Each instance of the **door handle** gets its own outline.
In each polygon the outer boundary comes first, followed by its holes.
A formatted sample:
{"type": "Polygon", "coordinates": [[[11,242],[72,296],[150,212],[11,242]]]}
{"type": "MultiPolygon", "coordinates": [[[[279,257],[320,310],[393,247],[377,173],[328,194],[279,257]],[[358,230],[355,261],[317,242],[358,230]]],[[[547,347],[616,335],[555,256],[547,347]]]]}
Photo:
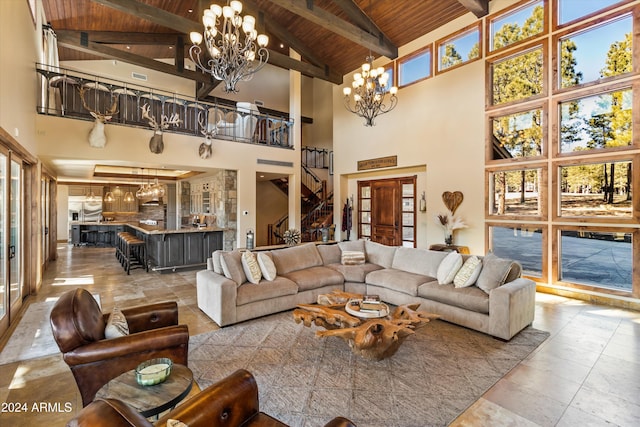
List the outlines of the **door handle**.
{"type": "Polygon", "coordinates": [[[9,248],[9,259],[11,259],[15,258],[15,245],[10,245],[9,248]]]}

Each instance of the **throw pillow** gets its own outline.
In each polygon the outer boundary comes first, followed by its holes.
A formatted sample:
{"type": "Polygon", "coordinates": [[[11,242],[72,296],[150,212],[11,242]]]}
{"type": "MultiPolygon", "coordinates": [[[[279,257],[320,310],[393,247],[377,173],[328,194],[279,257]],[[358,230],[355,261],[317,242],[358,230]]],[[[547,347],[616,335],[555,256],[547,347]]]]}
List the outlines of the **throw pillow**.
{"type": "Polygon", "coordinates": [[[471,256],[465,261],[463,265],[457,273],[454,278],[453,283],[456,288],[461,288],[470,286],[474,284],[479,276],[482,269],[482,263],[480,259],[476,256],[471,256]]]}
{"type": "Polygon", "coordinates": [[[246,280],[246,276],[243,269],[241,259],[241,253],[235,249],[234,251],[222,253],[221,258],[221,263],[224,275],[229,279],[233,280],[239,286],[243,284],[246,280]]]}
{"type": "Polygon", "coordinates": [[[212,255],[213,267],[213,271],[218,274],[223,275],[224,273],[222,268],[221,259],[221,254],[226,251],[219,250],[215,250],[212,255]]]}
{"type": "Polygon", "coordinates": [[[275,264],[270,256],[266,253],[257,253],[257,260],[264,279],[268,281],[272,281],[276,279],[277,272],[275,264]]]}
{"type": "Polygon", "coordinates": [[[489,253],[482,259],[482,270],[475,285],[487,293],[490,293],[491,290],[503,285],[511,268],[513,261],[497,257],[493,253],[489,253]]]}
{"type": "Polygon", "coordinates": [[[129,335],[129,330],[128,323],[124,315],[119,308],[115,307],[110,314],[105,328],[105,338],[109,339],[129,335]]]}
{"type": "Polygon", "coordinates": [[[261,270],[256,258],[255,254],[247,250],[242,253],[241,260],[243,269],[248,281],[254,284],[258,284],[262,276],[261,270]]]}
{"type": "Polygon", "coordinates": [[[450,252],[440,263],[437,270],[437,279],[440,284],[449,284],[453,282],[455,276],[462,265],[462,255],[456,252],[450,252]]]}
{"type": "Polygon", "coordinates": [[[341,258],[341,265],[359,265],[365,263],[365,256],[364,252],[360,251],[342,251],[341,258]]]}

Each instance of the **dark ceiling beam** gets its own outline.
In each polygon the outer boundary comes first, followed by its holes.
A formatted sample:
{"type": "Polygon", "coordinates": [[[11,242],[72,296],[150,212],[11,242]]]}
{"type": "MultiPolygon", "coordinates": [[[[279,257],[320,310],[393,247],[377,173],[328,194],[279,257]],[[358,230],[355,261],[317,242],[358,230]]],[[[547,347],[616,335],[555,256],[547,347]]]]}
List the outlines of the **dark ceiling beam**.
{"type": "MultiPolygon", "coordinates": [[[[84,31],[90,34],[91,40],[97,43],[131,45],[174,45],[178,36],[182,36],[181,33],[168,34],[166,33],[139,33],[110,31],[84,31]]],[[[80,31],[66,30],[60,30],[69,33],[80,33],[80,31]]],[[[56,34],[59,32],[56,29],[56,34]]]]}
{"type": "Polygon", "coordinates": [[[181,16],[173,14],[162,9],[151,6],[136,0],[91,0],[94,2],[117,10],[121,12],[133,15],[188,35],[192,31],[201,31],[203,25],[181,16]]]}
{"type": "Polygon", "coordinates": [[[174,65],[169,64],[111,47],[105,44],[97,43],[90,40],[89,33],[84,33],[77,31],[72,31],[60,30],[56,32],[58,45],[102,57],[112,59],[117,59],[131,64],[138,65],[153,70],[204,83],[212,83],[211,76],[198,72],[187,70],[179,71],[174,65]],[[83,34],[87,35],[86,40],[84,40],[83,34]]]}
{"type": "Polygon", "coordinates": [[[363,29],[375,35],[377,35],[379,43],[384,45],[391,50],[395,50],[397,53],[397,47],[384,33],[370,17],[356,4],[354,0],[333,0],[333,2],[339,6],[355,23],[363,29]]]}
{"type": "Polygon", "coordinates": [[[250,14],[256,17],[257,22],[259,22],[258,16],[262,16],[266,32],[285,42],[295,51],[308,60],[314,65],[321,67],[325,67],[325,63],[323,59],[319,57],[310,49],[284,27],[261,10],[253,0],[243,0],[245,10],[250,14]]]}
{"type": "Polygon", "coordinates": [[[388,46],[380,41],[379,36],[373,34],[345,21],[321,8],[313,7],[313,1],[287,0],[269,0],[273,3],[318,25],[372,51],[393,59],[397,58],[398,54],[398,50],[396,46],[388,46]]]}
{"type": "MultiPolygon", "coordinates": [[[[192,31],[202,32],[202,24],[201,24],[152,6],[142,3],[137,0],[92,0],[92,1],[114,9],[146,19],[157,24],[188,35],[192,31]]],[[[315,66],[296,60],[269,49],[269,64],[287,69],[298,71],[308,76],[325,80],[338,84],[342,84],[342,76],[340,76],[338,81],[337,73],[332,73],[327,70],[327,67],[321,67],[315,66]]]]}
{"type": "Polygon", "coordinates": [[[485,16],[489,13],[489,0],[458,0],[458,2],[464,6],[468,10],[474,14],[477,18],[481,18],[485,16]]]}

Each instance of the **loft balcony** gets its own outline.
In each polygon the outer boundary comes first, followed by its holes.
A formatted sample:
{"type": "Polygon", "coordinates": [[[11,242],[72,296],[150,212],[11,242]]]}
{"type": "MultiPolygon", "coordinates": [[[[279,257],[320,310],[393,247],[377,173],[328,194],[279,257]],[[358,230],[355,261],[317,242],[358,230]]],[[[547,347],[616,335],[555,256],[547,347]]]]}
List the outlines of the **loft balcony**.
{"type": "Polygon", "coordinates": [[[178,126],[171,126],[163,132],[185,134],[203,138],[204,132],[215,130],[215,139],[226,140],[281,148],[294,149],[291,133],[294,122],[283,114],[259,107],[249,103],[237,103],[227,100],[217,99],[213,102],[204,101],[183,95],[57,67],[36,64],[36,71],[42,86],[38,98],[37,113],[89,121],[95,121],[90,110],[102,114],[110,110],[115,110],[108,124],[145,128],[150,128],[148,121],[143,117],[142,108],[148,104],[149,114],[160,122],[162,114],[168,117],[177,113],[181,121],[178,126]],[[80,88],[84,88],[84,103],[81,95],[80,88]]]}

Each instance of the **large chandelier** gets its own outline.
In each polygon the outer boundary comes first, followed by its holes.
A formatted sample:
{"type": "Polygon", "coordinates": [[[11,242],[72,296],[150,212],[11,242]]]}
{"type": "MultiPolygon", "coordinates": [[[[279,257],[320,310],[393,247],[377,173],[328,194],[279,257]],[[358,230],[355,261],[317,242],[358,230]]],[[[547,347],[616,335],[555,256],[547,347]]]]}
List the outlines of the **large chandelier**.
{"type": "Polygon", "coordinates": [[[209,9],[205,9],[202,19],[204,26],[204,34],[197,32],[190,32],[190,38],[193,44],[190,49],[189,54],[191,59],[199,69],[206,73],[210,73],[215,79],[225,82],[225,92],[237,92],[236,83],[242,80],[247,81],[268,62],[269,53],[266,47],[269,40],[268,36],[263,34],[258,35],[255,26],[255,18],[250,15],[240,16],[243,6],[241,2],[235,0],[230,2],[227,6],[222,7],[216,4],[212,4],[209,9]],[[202,63],[201,58],[202,50],[199,44],[204,40],[210,59],[205,58],[206,65],[202,63]]]}
{"type": "Polygon", "coordinates": [[[366,59],[367,62],[362,65],[361,72],[354,73],[353,90],[353,106],[351,100],[352,89],[348,87],[343,88],[345,106],[350,111],[361,117],[365,118],[365,126],[374,126],[374,120],[376,116],[389,112],[397,105],[397,87],[394,86],[389,88],[389,74],[385,71],[383,67],[373,68],[373,56],[369,55],[366,59]],[[387,99],[387,94],[391,95],[387,99]]]}

